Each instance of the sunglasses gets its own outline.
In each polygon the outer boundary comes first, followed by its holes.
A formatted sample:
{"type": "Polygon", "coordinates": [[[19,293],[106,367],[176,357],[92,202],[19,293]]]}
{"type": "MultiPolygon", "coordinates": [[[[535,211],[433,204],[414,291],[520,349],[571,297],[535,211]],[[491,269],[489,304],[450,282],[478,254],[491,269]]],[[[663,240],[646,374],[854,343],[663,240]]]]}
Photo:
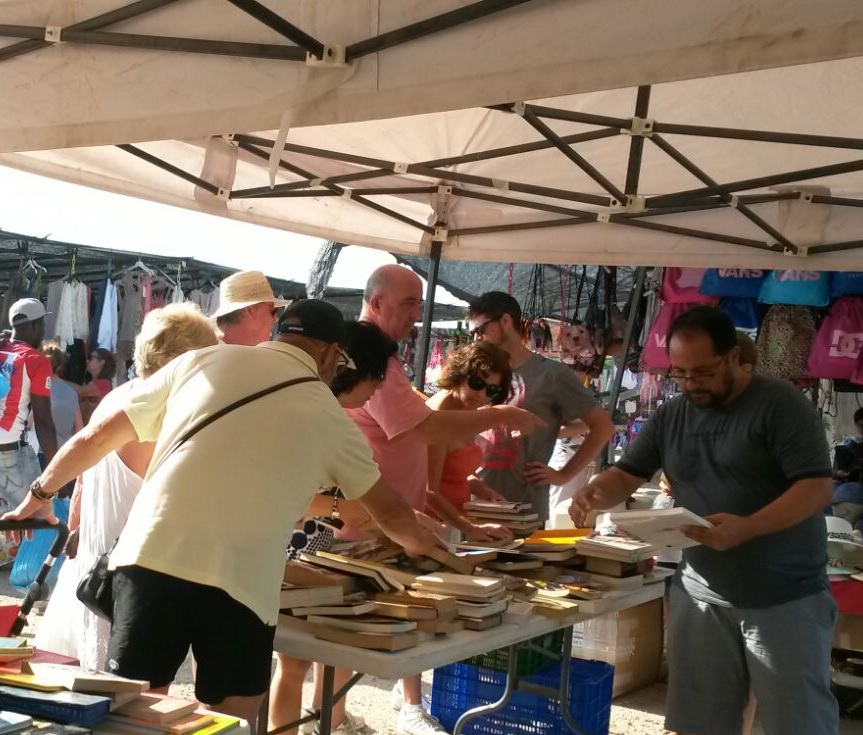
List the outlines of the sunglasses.
{"type": "Polygon", "coordinates": [[[487,329],[489,325],[500,320],[502,317],[496,317],[488,320],[478,325],[474,328],[470,330],[470,335],[472,339],[474,339],[479,336],[483,336],[487,329]]]}
{"type": "Polygon", "coordinates": [[[340,348],[336,348],[339,354],[339,361],[336,366],[340,369],[357,370],[356,365],[349,355],[340,348]]]}
{"type": "Polygon", "coordinates": [[[502,400],[506,392],[506,388],[502,385],[497,385],[488,383],[483,379],[476,375],[469,375],[466,382],[470,390],[479,391],[484,391],[488,398],[494,401],[502,400]]]}

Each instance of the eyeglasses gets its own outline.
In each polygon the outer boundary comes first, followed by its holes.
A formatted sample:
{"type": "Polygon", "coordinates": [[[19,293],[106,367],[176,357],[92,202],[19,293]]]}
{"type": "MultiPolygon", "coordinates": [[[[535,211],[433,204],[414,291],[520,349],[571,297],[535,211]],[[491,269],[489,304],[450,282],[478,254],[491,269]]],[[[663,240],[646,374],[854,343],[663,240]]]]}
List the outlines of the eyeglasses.
{"type": "Polygon", "coordinates": [[[482,378],[476,375],[468,375],[466,382],[470,390],[480,391],[484,390],[488,398],[494,401],[502,400],[505,394],[506,390],[505,386],[501,385],[491,384],[487,382],[482,378]]]}
{"type": "Polygon", "coordinates": [[[470,335],[472,339],[476,339],[477,336],[482,337],[490,324],[499,321],[502,317],[496,317],[488,320],[478,325],[474,328],[470,330],[470,335]]]}
{"type": "Polygon", "coordinates": [[[337,364],[337,368],[341,370],[357,370],[356,365],[349,355],[340,348],[337,348],[339,356],[339,360],[337,364]]]}
{"type": "Polygon", "coordinates": [[[691,383],[696,384],[700,384],[708,381],[714,378],[720,371],[718,369],[726,357],[723,355],[716,360],[714,369],[704,368],[697,369],[693,372],[688,374],[684,371],[673,368],[667,372],[667,377],[681,384],[691,383]]]}

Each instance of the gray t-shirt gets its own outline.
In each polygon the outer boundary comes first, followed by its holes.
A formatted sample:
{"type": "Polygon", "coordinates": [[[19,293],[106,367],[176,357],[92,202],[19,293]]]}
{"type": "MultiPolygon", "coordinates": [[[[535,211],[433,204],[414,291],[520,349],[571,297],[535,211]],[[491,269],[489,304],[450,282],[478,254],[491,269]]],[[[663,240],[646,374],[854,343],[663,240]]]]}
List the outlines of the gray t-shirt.
{"type": "Polygon", "coordinates": [[[56,432],[58,448],[67,442],[75,432],[74,425],[76,413],[79,407],[79,398],[77,392],[66,382],[55,377],[51,386],[51,412],[56,432]]]}
{"type": "Polygon", "coordinates": [[[561,425],[579,418],[598,405],[594,398],[582,385],[572,369],[534,353],[523,365],[513,371],[512,396],[509,403],[530,411],[544,420],[548,426],[536,430],[526,437],[512,437],[503,430],[494,430],[482,435],[480,443],[484,451],[483,468],[478,475],[484,482],[511,501],[532,503],[534,510],[544,522],[548,517],[549,485],[529,485],[522,476],[526,462],[536,461],[547,463],[551,457],[561,425]]]}
{"type": "MultiPolygon", "coordinates": [[[[776,500],[799,479],[831,477],[831,465],[825,433],[819,416],[809,400],[789,383],[755,376],[744,392],[726,406],[714,409],[697,408],[681,395],[663,404],[641,431],[616,466],[626,472],[649,479],[661,467],[670,481],[676,504],[703,516],[721,512],[745,516],[752,514],[776,500]]],[[[692,597],[714,604],[738,607],[763,607],[782,604],[826,589],[826,531],[823,517],[817,514],[786,530],[757,538],[730,550],[718,551],[700,545],[684,550],[679,580],[692,597]]]]}

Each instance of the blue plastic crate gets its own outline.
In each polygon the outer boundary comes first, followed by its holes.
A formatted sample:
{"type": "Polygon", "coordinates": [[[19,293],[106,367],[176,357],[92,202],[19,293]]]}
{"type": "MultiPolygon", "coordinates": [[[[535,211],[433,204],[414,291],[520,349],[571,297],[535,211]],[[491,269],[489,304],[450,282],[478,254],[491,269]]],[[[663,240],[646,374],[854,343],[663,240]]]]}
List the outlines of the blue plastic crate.
{"type": "MultiPolygon", "coordinates": [[[[504,693],[506,673],[458,662],[438,669],[434,672],[431,706],[431,713],[440,720],[444,727],[451,730],[460,716],[469,709],[497,701],[504,693]]],[[[464,729],[465,735],[554,735],[571,732],[563,719],[558,701],[525,692],[516,692],[507,707],[498,712],[474,718],[464,729]]],[[[608,735],[612,694],[614,667],[604,662],[569,659],[570,675],[569,698],[570,709],[577,724],[587,735],[608,735]]],[[[532,683],[557,688],[559,684],[560,664],[553,664],[524,679],[532,683]]]]}

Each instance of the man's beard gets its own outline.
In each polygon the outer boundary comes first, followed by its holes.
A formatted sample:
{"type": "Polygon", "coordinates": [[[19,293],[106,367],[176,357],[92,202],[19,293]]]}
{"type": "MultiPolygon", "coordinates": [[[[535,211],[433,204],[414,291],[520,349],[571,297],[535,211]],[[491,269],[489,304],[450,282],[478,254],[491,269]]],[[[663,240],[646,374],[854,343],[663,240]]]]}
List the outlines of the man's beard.
{"type": "Polygon", "coordinates": [[[694,405],[700,408],[719,408],[725,404],[733,392],[733,380],[729,375],[721,391],[716,392],[703,390],[684,390],[685,397],[694,405]]]}

